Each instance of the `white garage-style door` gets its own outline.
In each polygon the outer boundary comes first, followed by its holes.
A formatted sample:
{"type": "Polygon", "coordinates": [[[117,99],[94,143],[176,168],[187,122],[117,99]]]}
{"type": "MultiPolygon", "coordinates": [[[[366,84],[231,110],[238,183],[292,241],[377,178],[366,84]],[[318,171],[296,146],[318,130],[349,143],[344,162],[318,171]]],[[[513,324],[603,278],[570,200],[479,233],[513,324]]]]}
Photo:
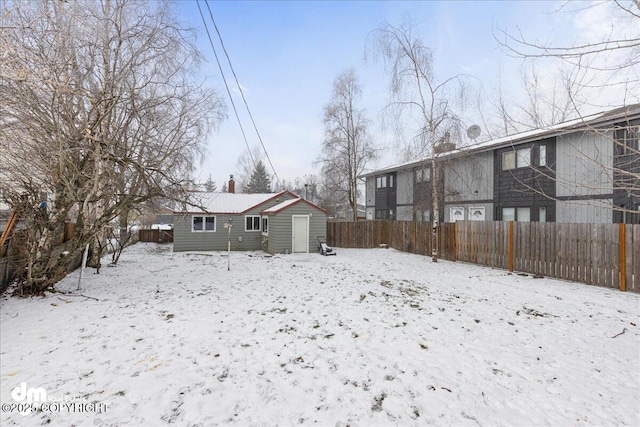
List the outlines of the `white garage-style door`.
{"type": "Polygon", "coordinates": [[[292,253],[308,253],[309,243],[309,217],[305,215],[306,216],[302,216],[292,215],[292,253]]]}

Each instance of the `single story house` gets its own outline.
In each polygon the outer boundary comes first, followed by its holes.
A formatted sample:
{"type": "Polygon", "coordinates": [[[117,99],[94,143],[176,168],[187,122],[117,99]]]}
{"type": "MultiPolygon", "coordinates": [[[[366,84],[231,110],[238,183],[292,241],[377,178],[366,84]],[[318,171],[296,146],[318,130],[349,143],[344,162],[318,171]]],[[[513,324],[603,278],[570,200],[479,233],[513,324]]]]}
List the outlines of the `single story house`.
{"type": "Polygon", "coordinates": [[[317,248],[317,237],[326,235],[326,211],[310,202],[288,191],[278,193],[250,194],[222,193],[218,192],[203,194],[200,203],[201,207],[186,211],[174,211],[174,251],[226,251],[230,242],[230,250],[266,250],[271,253],[315,252],[317,248]]]}

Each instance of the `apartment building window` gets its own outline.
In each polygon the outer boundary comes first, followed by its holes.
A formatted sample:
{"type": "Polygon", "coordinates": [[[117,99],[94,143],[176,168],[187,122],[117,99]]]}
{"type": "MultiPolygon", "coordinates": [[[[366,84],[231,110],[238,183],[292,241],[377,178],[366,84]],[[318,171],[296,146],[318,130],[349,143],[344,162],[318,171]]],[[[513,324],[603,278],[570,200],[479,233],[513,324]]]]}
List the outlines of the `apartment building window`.
{"type": "Polygon", "coordinates": [[[515,208],[502,208],[502,221],[515,221],[515,208]]]}
{"type": "Polygon", "coordinates": [[[502,170],[511,170],[511,169],[527,167],[531,165],[531,147],[522,148],[522,149],[506,151],[502,153],[502,170]]]}
{"type": "Polygon", "coordinates": [[[426,182],[430,180],[431,178],[431,169],[425,168],[415,169],[415,179],[417,183],[422,182],[426,182]]]}
{"type": "Polygon", "coordinates": [[[520,207],[516,209],[516,220],[520,222],[530,222],[530,208],[528,207],[520,207]]]}
{"type": "Polygon", "coordinates": [[[531,149],[530,147],[522,149],[518,149],[516,153],[517,153],[516,166],[518,168],[526,167],[531,165],[531,149]]]}
{"type": "Polygon", "coordinates": [[[376,188],[383,188],[387,187],[387,176],[378,176],[376,179],[376,188]]]}
{"type": "Polygon", "coordinates": [[[539,210],[539,222],[546,222],[546,207],[540,207],[539,210]]]}
{"type": "Polygon", "coordinates": [[[414,220],[420,222],[427,222],[431,221],[431,215],[430,210],[416,210],[414,220]]]}
{"type": "Polygon", "coordinates": [[[516,155],[515,151],[506,151],[502,153],[502,170],[510,170],[515,168],[515,161],[516,155]]]}
{"type": "Polygon", "coordinates": [[[520,207],[516,208],[512,207],[506,207],[502,209],[502,221],[513,221],[526,222],[530,222],[530,207],[520,207]]]}
{"type": "Polygon", "coordinates": [[[546,166],[547,164],[546,145],[540,145],[538,148],[538,165],[541,166],[546,166]]]}

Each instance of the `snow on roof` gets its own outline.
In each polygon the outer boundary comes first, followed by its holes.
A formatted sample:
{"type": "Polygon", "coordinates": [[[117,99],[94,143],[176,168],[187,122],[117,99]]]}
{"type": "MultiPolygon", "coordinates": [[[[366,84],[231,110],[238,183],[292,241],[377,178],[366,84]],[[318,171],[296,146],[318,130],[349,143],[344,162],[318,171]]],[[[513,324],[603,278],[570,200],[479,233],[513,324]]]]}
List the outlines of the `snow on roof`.
{"type": "MultiPolygon", "coordinates": [[[[640,113],[640,104],[635,104],[582,117],[543,128],[530,130],[499,138],[487,140],[477,144],[462,147],[440,154],[440,158],[452,157],[508,145],[518,144],[575,131],[589,126],[593,126],[608,122],[612,122],[625,118],[636,118],[640,113]]],[[[359,176],[365,178],[382,173],[395,171],[423,163],[430,162],[432,158],[422,158],[381,168],[359,176]]]]}
{"type": "Polygon", "coordinates": [[[295,198],[297,199],[293,199],[287,200],[270,208],[263,211],[263,213],[274,213],[285,208],[298,202],[302,199],[300,198],[295,198]]]}
{"type": "Polygon", "coordinates": [[[266,214],[276,213],[282,210],[299,202],[302,202],[318,210],[326,213],[326,210],[307,200],[300,197],[289,200],[283,202],[265,210],[261,213],[266,214]]]}
{"type": "Polygon", "coordinates": [[[191,203],[195,208],[192,212],[222,213],[231,214],[238,214],[246,211],[268,200],[277,197],[283,193],[262,193],[252,194],[236,193],[214,192],[212,193],[204,193],[199,197],[197,202],[191,203]]]}

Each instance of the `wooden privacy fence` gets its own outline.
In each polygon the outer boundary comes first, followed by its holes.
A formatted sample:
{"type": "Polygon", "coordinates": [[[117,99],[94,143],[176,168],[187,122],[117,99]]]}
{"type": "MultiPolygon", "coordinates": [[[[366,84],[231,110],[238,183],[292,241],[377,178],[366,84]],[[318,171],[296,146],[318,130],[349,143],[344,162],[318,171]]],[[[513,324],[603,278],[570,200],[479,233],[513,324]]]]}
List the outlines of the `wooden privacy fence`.
{"type": "MultiPolygon", "coordinates": [[[[558,223],[461,221],[442,224],[439,230],[438,257],[453,261],[458,260],[483,265],[585,283],[598,286],[640,292],[640,225],[608,224],[580,224],[558,223]]],[[[361,222],[331,222],[327,224],[327,240],[330,245],[348,248],[372,248],[384,243],[398,250],[425,255],[431,255],[431,224],[426,222],[394,221],[365,221],[361,222]]]]}
{"type": "Polygon", "coordinates": [[[147,242],[164,243],[173,242],[173,230],[144,229],[140,229],[138,233],[140,243],[141,242],[147,242]]]}

